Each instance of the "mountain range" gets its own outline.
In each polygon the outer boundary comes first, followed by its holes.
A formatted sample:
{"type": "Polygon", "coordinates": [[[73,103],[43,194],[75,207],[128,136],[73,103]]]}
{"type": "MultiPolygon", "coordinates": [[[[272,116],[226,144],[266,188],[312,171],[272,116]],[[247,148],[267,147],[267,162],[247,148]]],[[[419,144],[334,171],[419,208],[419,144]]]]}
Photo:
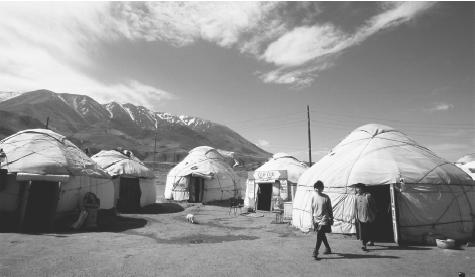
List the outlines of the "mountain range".
{"type": "Polygon", "coordinates": [[[57,93],[46,90],[37,90],[17,95],[9,92],[0,93],[0,139],[24,129],[33,128],[48,128],[64,135],[82,149],[87,149],[93,154],[103,149],[114,149],[118,147],[131,150],[139,157],[146,160],[166,161],[175,162],[181,160],[189,150],[195,147],[205,145],[220,149],[225,156],[233,158],[245,163],[258,163],[266,160],[272,155],[258,147],[227,127],[201,118],[182,115],[178,116],[167,113],[152,111],[142,106],[137,106],[129,103],[121,104],[113,102],[102,105],[89,96],[73,94],[57,93]]]}

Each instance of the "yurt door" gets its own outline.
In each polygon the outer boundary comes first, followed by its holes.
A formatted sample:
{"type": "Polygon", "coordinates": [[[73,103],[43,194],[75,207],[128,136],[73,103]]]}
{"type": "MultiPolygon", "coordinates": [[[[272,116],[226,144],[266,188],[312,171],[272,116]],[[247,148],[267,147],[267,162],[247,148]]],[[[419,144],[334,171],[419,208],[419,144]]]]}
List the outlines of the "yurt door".
{"type": "Polygon", "coordinates": [[[32,181],[29,185],[28,183],[24,192],[25,196],[26,205],[24,210],[23,219],[21,223],[21,227],[22,231],[27,231],[40,232],[51,231],[59,197],[59,182],[43,181],[32,181]]]}
{"type": "Polygon", "coordinates": [[[379,185],[377,186],[368,186],[367,190],[372,196],[376,204],[375,211],[376,209],[376,220],[372,223],[373,227],[372,230],[377,230],[374,235],[375,240],[381,242],[392,242],[394,237],[393,232],[393,219],[392,215],[391,204],[390,187],[387,185],[379,185]]]}
{"type": "Polygon", "coordinates": [[[273,184],[271,183],[259,183],[258,185],[257,200],[257,209],[260,210],[270,211],[271,210],[271,206],[272,190],[273,184]]]}
{"type": "Polygon", "coordinates": [[[189,202],[194,203],[198,203],[202,202],[203,198],[204,188],[204,179],[199,177],[192,177],[190,178],[189,191],[189,202]]]}
{"type": "Polygon", "coordinates": [[[141,197],[140,182],[139,178],[125,178],[121,177],[120,180],[119,197],[117,207],[120,212],[136,212],[140,210],[140,199],[141,197]]]}

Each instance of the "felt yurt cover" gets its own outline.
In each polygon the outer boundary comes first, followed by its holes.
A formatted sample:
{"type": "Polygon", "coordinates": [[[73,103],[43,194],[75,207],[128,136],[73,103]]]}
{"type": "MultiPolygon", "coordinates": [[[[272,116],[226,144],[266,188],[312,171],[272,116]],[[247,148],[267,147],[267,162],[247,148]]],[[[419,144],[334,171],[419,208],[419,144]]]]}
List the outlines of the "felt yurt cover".
{"type": "Polygon", "coordinates": [[[204,192],[202,202],[207,202],[215,200],[221,200],[228,199],[240,194],[241,189],[237,181],[238,179],[232,168],[218,151],[211,147],[207,146],[201,146],[190,150],[189,154],[176,166],[168,173],[164,195],[166,199],[185,200],[189,200],[189,187],[190,177],[199,177],[204,179],[204,192]]]}
{"type": "Polygon", "coordinates": [[[264,172],[278,170],[276,171],[283,170],[287,171],[287,179],[289,182],[296,183],[302,174],[309,167],[305,163],[288,154],[284,153],[277,153],[260,167],[256,169],[254,174],[257,179],[258,172],[264,172]]]}
{"type": "Polygon", "coordinates": [[[131,151],[127,150],[103,150],[96,154],[91,157],[99,166],[112,176],[136,177],[141,178],[154,178],[153,171],[146,167],[143,162],[134,155],[131,151]]]}
{"type": "MultiPolygon", "coordinates": [[[[114,190],[110,175],[103,170],[90,158],[76,146],[65,137],[50,130],[44,129],[29,129],[14,134],[0,141],[0,148],[6,153],[6,159],[1,164],[1,169],[6,169],[11,173],[17,173],[17,180],[56,180],[61,181],[61,190],[57,210],[58,212],[71,210],[79,207],[82,198],[86,192],[93,192],[100,198],[100,209],[108,209],[113,208],[113,200],[114,190]]],[[[10,195],[12,199],[0,199],[3,204],[1,208],[12,209],[14,205],[5,204],[16,200],[14,199],[18,193],[18,186],[13,186],[10,195]]]]}
{"type": "Polygon", "coordinates": [[[156,202],[156,198],[155,177],[152,170],[145,166],[143,162],[134,155],[132,151],[128,150],[103,150],[98,153],[90,157],[99,164],[98,165],[111,175],[113,178],[115,189],[115,199],[119,199],[120,182],[120,178],[139,178],[140,193],[140,204],[142,207],[156,202]]]}
{"type": "Polygon", "coordinates": [[[473,180],[459,168],[436,155],[428,149],[420,145],[403,133],[387,126],[373,124],[369,124],[358,128],[351,133],[325,156],[302,175],[298,183],[292,214],[292,224],[304,231],[308,231],[311,227],[310,201],[315,181],[322,180],[325,186],[325,191],[331,198],[335,221],[333,231],[339,233],[355,233],[355,222],[354,217],[355,198],[353,184],[363,183],[369,186],[393,184],[398,204],[398,220],[401,241],[423,241],[425,236],[431,233],[440,234],[456,239],[471,237],[474,229],[475,199],[475,192],[473,180]]]}
{"type": "MultiPolygon", "coordinates": [[[[246,194],[244,200],[244,206],[252,206],[256,193],[257,187],[255,184],[262,181],[265,182],[279,180],[281,185],[280,191],[283,192],[284,197],[280,197],[289,201],[291,192],[288,188],[287,185],[297,184],[298,180],[304,171],[308,169],[308,167],[305,163],[286,153],[276,153],[265,163],[254,171],[254,173],[248,179],[246,183],[246,194]]],[[[279,194],[278,190],[275,194],[279,194]]]]}

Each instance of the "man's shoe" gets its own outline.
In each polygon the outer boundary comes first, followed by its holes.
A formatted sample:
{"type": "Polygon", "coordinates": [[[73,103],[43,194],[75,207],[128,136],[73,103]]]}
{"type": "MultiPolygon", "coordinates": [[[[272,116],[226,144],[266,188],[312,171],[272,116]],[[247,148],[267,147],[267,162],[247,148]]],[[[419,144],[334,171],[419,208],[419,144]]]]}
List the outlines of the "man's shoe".
{"type": "Polygon", "coordinates": [[[370,246],[374,246],[374,242],[372,241],[371,241],[366,245],[370,246]]]}
{"type": "Polygon", "coordinates": [[[320,259],[318,257],[318,252],[316,251],[314,251],[312,256],[314,256],[312,257],[316,260],[320,259]]]}
{"type": "Polygon", "coordinates": [[[361,247],[362,250],[366,252],[368,252],[368,248],[367,250],[366,246],[361,247]]]}
{"type": "Polygon", "coordinates": [[[331,254],[332,252],[330,248],[328,248],[322,253],[325,254],[331,254]]]}

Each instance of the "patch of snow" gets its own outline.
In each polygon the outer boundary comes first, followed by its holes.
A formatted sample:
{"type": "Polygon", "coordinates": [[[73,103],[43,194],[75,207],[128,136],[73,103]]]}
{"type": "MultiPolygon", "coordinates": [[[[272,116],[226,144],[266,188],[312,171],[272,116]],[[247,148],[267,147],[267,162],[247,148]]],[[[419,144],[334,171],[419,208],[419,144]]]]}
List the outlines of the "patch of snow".
{"type": "Polygon", "coordinates": [[[22,92],[14,92],[0,91],[0,102],[5,101],[12,98],[16,97],[24,93],[22,92]]]}
{"type": "Polygon", "coordinates": [[[66,99],[64,99],[61,95],[57,94],[56,94],[59,99],[69,106],[71,105],[66,101],[66,99]]]}
{"type": "Polygon", "coordinates": [[[129,115],[134,122],[136,120],[134,114],[133,116],[133,112],[129,108],[124,106],[125,105],[119,104],[129,115]]]}

